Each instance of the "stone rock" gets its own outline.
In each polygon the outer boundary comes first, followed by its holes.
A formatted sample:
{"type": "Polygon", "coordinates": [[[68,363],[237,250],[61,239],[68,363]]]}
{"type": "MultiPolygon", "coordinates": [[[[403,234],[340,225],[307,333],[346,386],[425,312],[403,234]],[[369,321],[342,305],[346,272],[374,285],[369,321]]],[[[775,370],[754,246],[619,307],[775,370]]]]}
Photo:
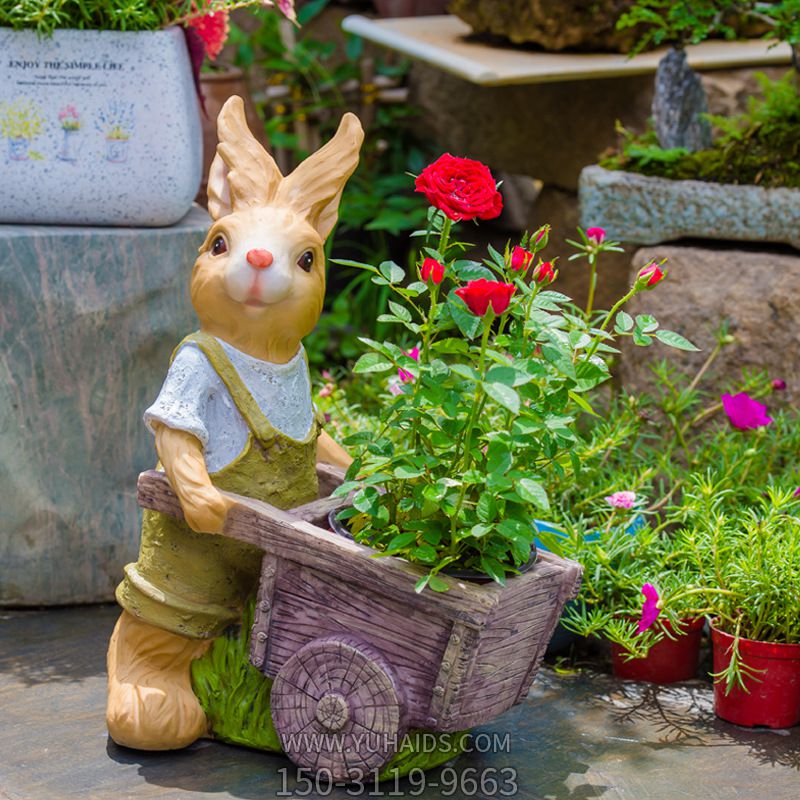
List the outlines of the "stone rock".
{"type": "Polygon", "coordinates": [[[189,301],[189,273],[210,220],[197,206],[183,221],[169,228],[150,229],[23,226],[0,226],[0,404],[0,605],[22,606],[111,601],[124,564],[137,558],[139,532],[136,481],[139,472],[156,464],[153,440],[141,421],[142,412],[157,396],[174,346],[198,325],[189,301]]]}
{"type": "Polygon", "coordinates": [[[702,349],[699,353],[679,351],[657,343],[647,348],[636,347],[626,342],[621,361],[621,376],[627,391],[642,391],[651,386],[652,376],[647,364],[665,357],[674,365],[691,373],[698,370],[715,344],[714,332],[725,319],[737,343],[723,349],[705,386],[719,386],[720,379],[729,378],[735,387],[743,369],[766,370],[770,379],[781,378],[787,382],[787,390],[774,401],[800,402],[800,255],[725,248],[712,249],[686,246],[660,246],[641,249],[635,253],[631,267],[631,280],[642,264],[667,257],[668,276],[663,284],[634,298],[627,309],[632,314],[648,313],[656,317],[663,328],[676,330],[702,349]]]}
{"type": "Polygon", "coordinates": [[[652,106],[655,131],[660,145],[665,149],[684,148],[692,152],[710,147],[712,142],[710,123],[702,115],[708,113],[708,106],[704,87],[700,78],[689,65],[683,49],[671,48],[659,62],[655,82],[655,93],[652,106]]]}
{"type": "Polygon", "coordinates": [[[417,130],[435,140],[441,148],[454,154],[482,160],[496,170],[529,175],[568,190],[576,190],[581,168],[597,160],[598,154],[616,143],[615,123],[618,119],[625,127],[641,129],[649,116],[653,89],[652,75],[519,86],[481,87],[415,61],[410,76],[410,103],[421,110],[414,123],[417,130]]]}
{"type": "Polygon", "coordinates": [[[612,238],[630,243],[653,244],[685,238],[701,238],[734,241],[786,243],[800,250],[800,189],[777,188],[767,189],[750,185],[727,185],[698,181],[677,181],[590,166],[581,173],[579,194],[583,224],[604,226],[612,238]]]}
{"type": "Polygon", "coordinates": [[[489,34],[506,38],[516,44],[534,43],[553,51],[568,49],[591,51],[628,51],[638,36],[632,29],[617,32],[615,25],[622,13],[633,4],[630,0],[452,0],[447,9],[468,23],[476,34],[489,34]]]}

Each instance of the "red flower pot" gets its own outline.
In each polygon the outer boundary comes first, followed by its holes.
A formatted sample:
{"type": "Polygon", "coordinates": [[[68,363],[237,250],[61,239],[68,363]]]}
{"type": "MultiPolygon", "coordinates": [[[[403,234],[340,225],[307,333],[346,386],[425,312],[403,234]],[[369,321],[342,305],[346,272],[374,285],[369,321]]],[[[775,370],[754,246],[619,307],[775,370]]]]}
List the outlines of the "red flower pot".
{"type": "MultiPolygon", "coordinates": [[[[752,671],[759,670],[753,678],[744,677],[747,692],[735,684],[726,695],[726,682],[716,682],[714,688],[715,712],[720,718],[738,725],[748,727],[763,726],[771,728],[787,728],[800,723],[800,644],[782,644],[739,638],[739,652],[744,664],[752,671]]],[[[712,626],[713,664],[714,672],[718,673],[726,669],[730,662],[734,637],[712,626]]]]}
{"type": "MultiPolygon", "coordinates": [[[[666,637],[652,647],[645,658],[627,660],[625,656],[627,652],[623,647],[612,643],[611,648],[613,674],[620,679],[666,684],[689,680],[695,677],[697,672],[704,619],[684,620],[681,631],[674,640],[666,637]]],[[[657,623],[672,634],[674,630],[667,620],[657,623]]]]}

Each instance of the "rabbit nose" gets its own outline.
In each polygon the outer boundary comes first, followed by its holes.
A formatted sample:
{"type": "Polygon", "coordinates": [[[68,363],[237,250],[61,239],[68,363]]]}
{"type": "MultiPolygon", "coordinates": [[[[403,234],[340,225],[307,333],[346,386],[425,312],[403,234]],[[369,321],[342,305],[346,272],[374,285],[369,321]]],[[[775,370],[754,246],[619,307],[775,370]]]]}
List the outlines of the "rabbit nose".
{"type": "Polygon", "coordinates": [[[246,258],[249,264],[255,268],[262,269],[269,267],[273,262],[273,255],[270,251],[263,249],[252,249],[246,253],[246,258]]]}

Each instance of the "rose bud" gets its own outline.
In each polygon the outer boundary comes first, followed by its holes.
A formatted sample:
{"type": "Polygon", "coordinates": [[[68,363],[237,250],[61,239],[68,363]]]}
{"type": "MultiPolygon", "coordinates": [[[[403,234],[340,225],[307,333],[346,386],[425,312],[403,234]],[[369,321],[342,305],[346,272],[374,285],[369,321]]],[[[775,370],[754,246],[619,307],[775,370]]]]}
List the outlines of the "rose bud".
{"type": "Polygon", "coordinates": [[[636,287],[639,291],[652,289],[666,277],[666,272],[662,270],[657,263],[652,262],[640,270],[637,276],[636,283],[636,287]]]}
{"type": "Polygon", "coordinates": [[[787,386],[786,382],[782,379],[774,379],[772,382],[772,389],[777,391],[781,391],[786,390],[787,386]]]}
{"type": "Polygon", "coordinates": [[[511,261],[511,269],[515,271],[525,271],[529,267],[534,255],[533,253],[519,246],[515,246],[512,252],[511,261]]]}
{"type": "Polygon", "coordinates": [[[536,281],[541,284],[550,284],[556,279],[557,273],[554,269],[552,261],[547,261],[539,264],[534,271],[533,276],[536,281]]]}
{"type": "Polygon", "coordinates": [[[444,265],[439,262],[435,259],[429,257],[424,259],[423,263],[420,269],[420,273],[422,280],[426,281],[430,280],[435,285],[439,285],[443,281],[445,269],[444,265]]]}

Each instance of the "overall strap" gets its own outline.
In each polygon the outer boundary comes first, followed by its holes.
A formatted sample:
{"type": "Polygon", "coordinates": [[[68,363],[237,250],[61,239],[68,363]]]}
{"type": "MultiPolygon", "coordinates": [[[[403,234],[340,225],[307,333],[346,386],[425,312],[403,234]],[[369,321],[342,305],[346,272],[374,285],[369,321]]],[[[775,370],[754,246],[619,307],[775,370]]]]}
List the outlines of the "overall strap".
{"type": "Polygon", "coordinates": [[[183,344],[192,343],[202,351],[226,387],[235,405],[255,437],[258,441],[264,443],[274,438],[276,431],[261,410],[239,375],[222,346],[214,336],[198,330],[185,338],[173,353],[172,359],[183,344]]]}

